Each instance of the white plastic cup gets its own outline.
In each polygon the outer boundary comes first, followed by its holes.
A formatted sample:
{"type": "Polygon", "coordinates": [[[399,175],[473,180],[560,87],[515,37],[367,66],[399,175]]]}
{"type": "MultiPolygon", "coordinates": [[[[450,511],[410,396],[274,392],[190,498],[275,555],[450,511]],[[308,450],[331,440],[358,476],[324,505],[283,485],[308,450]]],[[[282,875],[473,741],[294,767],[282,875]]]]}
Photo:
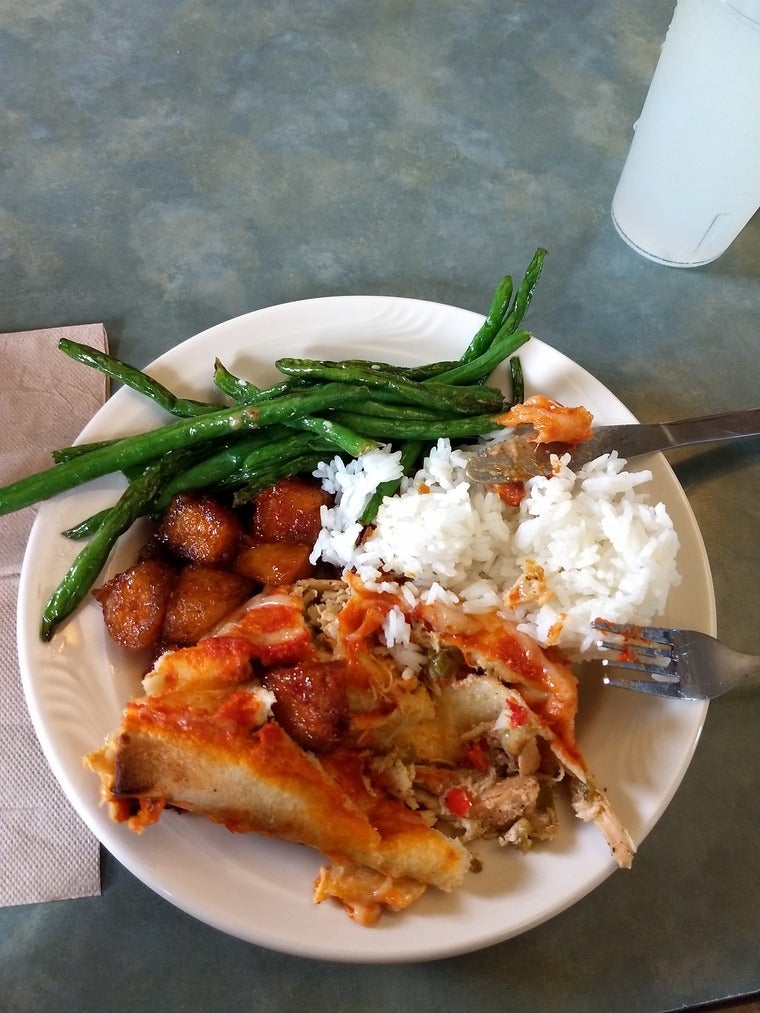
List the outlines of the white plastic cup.
{"type": "Polygon", "coordinates": [[[691,267],[709,263],[725,252],[760,206],[760,0],[678,0],[677,5],[612,203],[612,219],[620,236],[641,255],[668,266],[691,267]]]}

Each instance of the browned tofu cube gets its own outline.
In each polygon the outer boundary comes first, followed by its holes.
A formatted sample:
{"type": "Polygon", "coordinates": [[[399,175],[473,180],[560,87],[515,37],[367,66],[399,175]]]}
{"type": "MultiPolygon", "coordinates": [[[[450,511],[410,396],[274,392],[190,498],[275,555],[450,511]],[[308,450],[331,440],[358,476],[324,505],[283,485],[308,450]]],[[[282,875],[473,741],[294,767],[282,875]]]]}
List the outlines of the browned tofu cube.
{"type": "Polygon", "coordinates": [[[178,575],[167,605],[162,632],[162,642],[184,647],[194,644],[245,601],[252,592],[252,582],[244,576],[220,568],[190,563],[178,575]]]}
{"type": "Polygon", "coordinates": [[[264,676],[264,683],[276,696],[273,712],[279,724],[303,747],[318,752],[326,752],[337,745],[345,728],[348,718],[348,699],[345,688],[345,675],[342,661],[318,661],[314,660],[286,669],[268,670],[264,676]]]}
{"type": "Polygon", "coordinates": [[[253,525],[254,538],[260,542],[302,543],[312,546],[321,528],[321,506],[330,504],[330,497],[314,482],[300,477],[291,477],[280,481],[258,494],[254,501],[255,510],[253,525]]]}
{"type": "Polygon", "coordinates": [[[291,584],[312,575],[312,567],[309,561],[310,546],[301,544],[271,543],[257,543],[244,548],[238,556],[235,565],[236,572],[265,585],[291,584]]]}
{"type": "Polygon", "coordinates": [[[176,572],[169,564],[157,558],[150,558],[138,563],[114,577],[98,589],[92,591],[101,606],[107,630],[112,639],[123,647],[134,650],[153,648],[158,643],[170,594],[176,578],[176,572]]]}
{"type": "Polygon", "coordinates": [[[237,553],[242,533],[240,522],[232,509],[209,496],[186,493],[182,493],[173,497],[160,525],[159,538],[168,549],[177,555],[194,563],[218,565],[230,562],[237,553]]]}

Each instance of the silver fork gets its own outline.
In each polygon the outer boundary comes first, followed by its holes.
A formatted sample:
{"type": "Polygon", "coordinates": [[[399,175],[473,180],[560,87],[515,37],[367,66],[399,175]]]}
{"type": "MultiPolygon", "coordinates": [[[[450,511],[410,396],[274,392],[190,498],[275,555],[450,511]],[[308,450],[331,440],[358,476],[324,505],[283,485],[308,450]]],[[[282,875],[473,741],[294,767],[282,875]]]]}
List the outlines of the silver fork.
{"type": "Polygon", "coordinates": [[[688,630],[617,624],[598,618],[590,625],[608,636],[596,640],[598,647],[617,652],[617,657],[603,659],[602,665],[618,669],[630,669],[648,673],[652,677],[645,680],[604,677],[605,684],[672,698],[690,700],[712,699],[728,691],[750,676],[760,673],[760,656],[742,654],[707,634],[688,630]]]}

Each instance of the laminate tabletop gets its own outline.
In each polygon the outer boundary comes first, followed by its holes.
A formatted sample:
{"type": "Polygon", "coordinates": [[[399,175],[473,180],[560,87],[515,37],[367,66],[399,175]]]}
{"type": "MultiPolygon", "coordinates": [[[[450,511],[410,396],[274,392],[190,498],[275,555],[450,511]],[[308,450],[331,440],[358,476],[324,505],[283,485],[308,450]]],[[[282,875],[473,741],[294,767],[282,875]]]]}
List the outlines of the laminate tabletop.
{"type": "MultiPolygon", "coordinates": [[[[455,0],[279,0],[267,3],[190,0],[12,0],[0,9],[0,225],[0,332],[103,321],[115,355],[139,367],[209,326],[259,308],[321,296],[398,295],[484,312],[502,274],[519,273],[539,245],[549,251],[528,321],[534,334],[587,370],[642,420],[655,421],[756,406],[760,371],[760,221],[755,217],[723,257],[704,267],[679,271],[646,261],[622,242],[610,221],[611,200],[672,12],[672,3],[455,0]]],[[[148,888],[104,850],[101,897],[0,908],[0,1010],[408,1010],[667,1010],[750,997],[760,992],[759,688],[755,681],[711,703],[692,762],[666,811],[640,846],[631,870],[616,872],[586,896],[538,927],[476,952],[427,961],[331,962],[261,948],[203,923],[148,888]]],[[[760,655],[760,441],[753,437],[733,444],[674,453],[669,458],[701,530],[713,576],[719,636],[743,651],[760,655]]]]}

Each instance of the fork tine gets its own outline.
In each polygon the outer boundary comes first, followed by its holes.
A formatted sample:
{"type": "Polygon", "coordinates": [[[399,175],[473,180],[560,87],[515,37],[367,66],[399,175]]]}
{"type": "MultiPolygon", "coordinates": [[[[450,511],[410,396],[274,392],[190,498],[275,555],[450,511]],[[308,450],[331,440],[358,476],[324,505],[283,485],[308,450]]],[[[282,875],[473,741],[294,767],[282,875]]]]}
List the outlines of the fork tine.
{"type": "Polygon", "coordinates": [[[646,694],[676,699],[680,698],[682,694],[678,681],[670,679],[660,681],[655,679],[649,680],[638,680],[616,679],[605,676],[603,680],[605,685],[632,690],[646,694]]]}
{"type": "Polygon", "coordinates": [[[669,657],[665,664],[651,663],[640,661],[610,659],[606,658],[602,660],[602,665],[606,668],[625,669],[645,672],[650,674],[655,679],[661,679],[666,682],[677,678],[676,659],[669,657]]]}
{"type": "Polygon", "coordinates": [[[591,622],[592,627],[602,632],[608,632],[623,637],[627,641],[646,641],[661,644],[670,647],[673,629],[650,626],[640,626],[616,623],[599,617],[591,622]]]}
{"type": "Polygon", "coordinates": [[[616,669],[631,669],[644,672],[651,678],[644,680],[604,677],[605,684],[656,695],[685,700],[708,700],[725,693],[746,678],[760,674],[760,656],[744,654],[719,641],[713,636],[696,630],[630,626],[598,618],[590,624],[607,635],[596,641],[597,645],[613,652],[613,656],[602,659],[602,665],[616,669]]]}
{"type": "Polygon", "coordinates": [[[596,646],[617,653],[616,659],[603,659],[603,665],[623,669],[630,669],[649,673],[655,678],[671,679],[676,676],[676,664],[672,652],[671,630],[657,627],[645,627],[625,625],[598,618],[591,625],[602,632],[611,635],[609,639],[604,637],[596,640],[596,646]]]}
{"type": "Polygon", "coordinates": [[[650,676],[649,680],[633,680],[604,677],[605,684],[662,696],[680,696],[676,659],[673,655],[672,631],[664,628],[625,625],[598,618],[590,625],[608,635],[609,639],[602,637],[596,641],[597,646],[617,653],[617,657],[603,659],[602,666],[643,672],[650,676]]]}
{"type": "Polygon", "coordinates": [[[643,672],[660,671],[667,673],[673,664],[673,655],[670,648],[650,647],[644,644],[624,642],[619,640],[596,640],[597,647],[603,647],[607,650],[616,650],[620,655],[613,660],[604,658],[604,665],[613,665],[617,669],[639,669],[643,672]],[[643,660],[636,663],[630,658],[635,657],[651,657],[653,660],[646,664],[643,660]]]}

